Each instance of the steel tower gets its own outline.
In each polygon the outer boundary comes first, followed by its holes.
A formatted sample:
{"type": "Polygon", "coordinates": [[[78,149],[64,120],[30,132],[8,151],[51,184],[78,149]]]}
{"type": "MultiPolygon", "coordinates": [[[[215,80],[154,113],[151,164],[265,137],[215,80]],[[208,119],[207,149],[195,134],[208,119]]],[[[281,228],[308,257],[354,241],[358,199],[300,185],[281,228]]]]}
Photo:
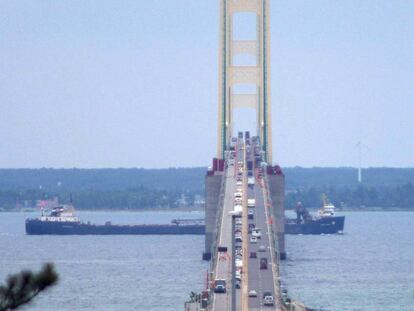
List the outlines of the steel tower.
{"type": "Polygon", "coordinates": [[[256,120],[257,134],[261,139],[266,161],[270,164],[272,163],[271,113],[270,82],[270,44],[269,21],[269,0],[220,0],[220,33],[219,56],[219,73],[218,124],[218,158],[224,158],[224,152],[233,134],[233,110],[239,108],[254,108],[256,112],[256,120]],[[234,22],[234,15],[242,12],[253,13],[256,17],[256,40],[233,40],[234,22]],[[243,54],[253,56],[255,60],[255,65],[234,65],[234,57],[243,54]],[[236,93],[233,88],[238,85],[255,85],[256,94],[246,94],[236,93]]]}

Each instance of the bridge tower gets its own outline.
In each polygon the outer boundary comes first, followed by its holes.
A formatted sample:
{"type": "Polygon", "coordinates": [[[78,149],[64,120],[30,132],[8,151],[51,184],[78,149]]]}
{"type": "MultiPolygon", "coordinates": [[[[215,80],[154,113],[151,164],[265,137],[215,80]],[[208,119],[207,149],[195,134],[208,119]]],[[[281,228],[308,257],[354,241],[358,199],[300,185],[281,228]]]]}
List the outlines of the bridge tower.
{"type": "Polygon", "coordinates": [[[220,0],[220,33],[219,56],[219,83],[218,114],[218,158],[224,159],[224,152],[233,134],[233,110],[239,108],[254,108],[256,112],[256,135],[260,136],[266,162],[272,164],[271,113],[270,82],[270,42],[269,19],[269,0],[220,0]],[[256,17],[256,40],[233,40],[234,28],[234,16],[239,13],[253,13],[256,17]],[[235,64],[234,59],[240,55],[248,55],[255,58],[254,64],[245,65],[235,64]],[[253,94],[237,93],[234,88],[238,85],[245,85],[254,86],[257,91],[253,94]]]}

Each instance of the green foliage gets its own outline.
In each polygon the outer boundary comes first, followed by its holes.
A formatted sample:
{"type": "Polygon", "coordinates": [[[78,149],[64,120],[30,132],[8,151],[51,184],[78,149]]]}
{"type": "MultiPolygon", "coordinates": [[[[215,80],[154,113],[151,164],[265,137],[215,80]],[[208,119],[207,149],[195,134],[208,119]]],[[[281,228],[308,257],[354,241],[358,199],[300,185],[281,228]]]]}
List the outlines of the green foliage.
{"type": "Polygon", "coordinates": [[[53,285],[58,281],[58,276],[54,269],[53,265],[49,263],[45,265],[40,272],[36,273],[29,271],[23,271],[18,274],[9,276],[6,285],[0,286],[0,311],[14,310],[23,305],[28,303],[41,292],[53,285]]]}
{"type": "Polygon", "coordinates": [[[372,186],[360,185],[352,187],[346,186],[312,187],[307,187],[299,188],[294,191],[289,191],[286,196],[286,208],[294,208],[296,202],[301,201],[306,207],[319,207],[322,205],[321,196],[324,192],[333,204],[337,206],[364,208],[365,207],[389,207],[410,208],[414,208],[414,188],[413,183],[409,182],[402,185],[390,186],[372,186]]]}
{"type": "MultiPolygon", "coordinates": [[[[61,202],[68,202],[70,194],[72,194],[75,206],[80,209],[128,209],[177,207],[177,200],[185,193],[188,203],[192,203],[196,195],[204,196],[204,178],[207,168],[135,169],[0,169],[0,208],[13,208],[17,202],[22,203],[26,200],[31,206],[39,199],[57,196],[61,202]]],[[[359,185],[357,181],[357,169],[348,167],[340,168],[308,168],[295,167],[283,169],[286,177],[287,207],[295,206],[297,200],[301,200],[307,207],[316,207],[321,205],[320,198],[322,193],[326,193],[330,199],[335,205],[339,206],[343,203],[350,207],[370,206],[387,207],[393,206],[404,207],[414,207],[413,200],[414,168],[371,168],[363,170],[363,185],[359,185]]]]}

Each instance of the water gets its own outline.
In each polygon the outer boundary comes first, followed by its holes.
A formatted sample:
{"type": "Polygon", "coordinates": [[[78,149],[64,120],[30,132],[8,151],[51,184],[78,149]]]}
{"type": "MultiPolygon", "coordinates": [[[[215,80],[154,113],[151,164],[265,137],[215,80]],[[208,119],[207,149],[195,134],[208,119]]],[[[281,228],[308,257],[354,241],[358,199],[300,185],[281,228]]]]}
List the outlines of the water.
{"type": "MultiPolygon", "coordinates": [[[[36,216],[36,214],[13,213],[0,213],[0,281],[5,279],[8,274],[26,268],[38,270],[43,262],[54,261],[60,276],[60,283],[45,294],[40,296],[26,310],[50,311],[61,310],[127,310],[182,311],[184,302],[188,298],[190,291],[201,291],[205,272],[208,266],[201,258],[204,242],[204,236],[25,236],[24,231],[24,220],[26,216],[36,216]]],[[[281,267],[283,280],[288,286],[289,294],[311,306],[333,311],[368,310],[406,311],[414,310],[414,213],[406,212],[346,212],[345,235],[307,236],[287,236],[287,249],[289,258],[281,267]]],[[[96,223],[103,223],[109,219],[114,223],[167,223],[174,218],[201,218],[204,214],[197,212],[79,212],[80,218],[96,223]]]]}
{"type": "MultiPolygon", "coordinates": [[[[38,270],[44,262],[53,261],[60,276],[60,282],[47,293],[38,297],[33,304],[25,310],[136,310],[151,310],[160,311],[183,310],[184,303],[191,291],[201,291],[203,284],[204,274],[209,265],[201,260],[205,236],[33,236],[25,236],[24,231],[24,218],[30,214],[16,213],[0,213],[0,281],[4,281],[8,274],[26,268],[38,270]]],[[[174,218],[199,218],[204,216],[199,212],[185,213],[181,212],[78,212],[81,219],[97,223],[103,223],[107,220],[117,223],[167,223],[174,218]]]]}
{"type": "Polygon", "coordinates": [[[345,233],[341,235],[307,236],[286,236],[288,259],[281,267],[282,278],[288,287],[290,295],[312,307],[338,311],[365,310],[410,311],[414,310],[414,212],[347,212],[345,223],[345,233]]]}

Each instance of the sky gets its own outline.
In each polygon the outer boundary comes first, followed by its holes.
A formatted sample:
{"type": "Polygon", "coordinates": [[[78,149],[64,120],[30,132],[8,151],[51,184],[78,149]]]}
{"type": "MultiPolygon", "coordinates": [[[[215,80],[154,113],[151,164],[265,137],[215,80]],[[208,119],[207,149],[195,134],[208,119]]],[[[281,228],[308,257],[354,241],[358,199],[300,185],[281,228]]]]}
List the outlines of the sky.
{"type": "MultiPolygon", "coordinates": [[[[43,167],[66,168],[140,167],[151,168],[207,166],[216,153],[217,125],[218,18],[219,0],[157,0],[147,1],[123,0],[26,1],[0,0],[0,168],[34,168],[43,167]]],[[[414,161],[414,1],[364,0],[330,1],[314,0],[272,0],[270,16],[271,46],[271,78],[274,162],[284,166],[356,166],[358,162],[357,142],[362,141],[362,165],[370,166],[413,167],[414,161]]],[[[250,129],[253,112],[241,111],[236,114],[237,127],[250,129]]]]}

